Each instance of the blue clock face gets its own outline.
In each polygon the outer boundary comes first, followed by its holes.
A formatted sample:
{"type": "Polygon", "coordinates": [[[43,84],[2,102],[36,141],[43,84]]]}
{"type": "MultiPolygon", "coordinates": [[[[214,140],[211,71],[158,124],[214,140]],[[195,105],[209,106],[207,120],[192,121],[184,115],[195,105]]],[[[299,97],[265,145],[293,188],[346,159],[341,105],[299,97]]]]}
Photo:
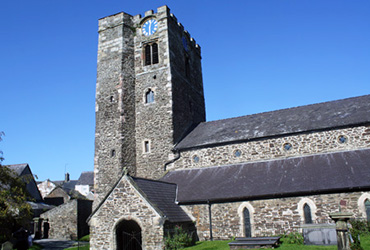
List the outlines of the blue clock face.
{"type": "Polygon", "coordinates": [[[151,19],[147,21],[143,24],[142,31],[145,36],[149,36],[155,33],[158,28],[158,24],[156,20],[152,19],[151,19]]]}

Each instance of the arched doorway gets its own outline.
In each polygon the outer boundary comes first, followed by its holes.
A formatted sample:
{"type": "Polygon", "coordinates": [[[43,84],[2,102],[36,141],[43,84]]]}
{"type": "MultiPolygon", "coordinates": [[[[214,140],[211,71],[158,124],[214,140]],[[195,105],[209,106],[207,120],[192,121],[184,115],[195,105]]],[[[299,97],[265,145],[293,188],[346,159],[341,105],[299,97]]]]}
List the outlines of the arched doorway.
{"type": "Polygon", "coordinates": [[[243,209],[244,226],[245,237],[251,237],[251,229],[250,214],[248,209],[246,208],[243,209]]]}
{"type": "Polygon", "coordinates": [[[131,220],[122,220],[116,227],[116,242],[117,250],[142,250],[141,228],[140,227],[135,221],[131,220]]]}

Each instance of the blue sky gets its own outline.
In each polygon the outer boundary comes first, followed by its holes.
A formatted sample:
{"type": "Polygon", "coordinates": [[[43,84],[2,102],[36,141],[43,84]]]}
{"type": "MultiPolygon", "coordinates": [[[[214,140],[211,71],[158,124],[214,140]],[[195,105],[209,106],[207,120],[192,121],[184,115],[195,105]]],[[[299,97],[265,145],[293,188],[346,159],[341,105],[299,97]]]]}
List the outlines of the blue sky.
{"type": "Polygon", "coordinates": [[[93,171],[95,116],[94,118],[97,44],[97,19],[123,11],[133,15],[140,14],[163,5],[168,5],[173,13],[202,48],[202,63],[207,115],[207,120],[214,120],[362,95],[370,94],[370,0],[245,0],[217,1],[199,0],[177,1],[147,0],[140,1],[96,0],[13,0],[1,2],[0,13],[1,31],[0,36],[0,131],[5,131],[5,136],[0,144],[5,160],[3,164],[29,163],[33,172],[42,180],[48,179],[57,180],[63,179],[66,170],[76,180],[82,171],[93,171]]]}

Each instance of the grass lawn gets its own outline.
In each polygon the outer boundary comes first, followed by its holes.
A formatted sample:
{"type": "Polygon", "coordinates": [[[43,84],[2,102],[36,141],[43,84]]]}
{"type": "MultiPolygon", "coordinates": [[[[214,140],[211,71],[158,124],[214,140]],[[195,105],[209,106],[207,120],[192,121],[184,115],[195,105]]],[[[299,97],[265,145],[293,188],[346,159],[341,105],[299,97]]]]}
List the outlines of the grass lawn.
{"type": "Polygon", "coordinates": [[[34,243],[33,246],[30,247],[29,250],[39,250],[43,248],[39,245],[34,243]]]}
{"type": "MultiPolygon", "coordinates": [[[[200,242],[197,242],[196,245],[191,247],[185,248],[185,250],[228,250],[230,249],[228,245],[229,241],[204,241],[200,242]]],[[[291,244],[282,243],[278,249],[281,250],[337,250],[337,246],[310,246],[291,244]]],[[[366,250],[366,249],[370,249],[370,235],[366,235],[361,237],[361,246],[366,250]]],[[[87,246],[81,247],[79,249],[82,250],[89,250],[89,245],[85,245],[87,246]]],[[[79,248],[73,247],[75,248],[68,248],[68,250],[77,250],[79,248]]]]}
{"type": "MultiPolygon", "coordinates": [[[[230,249],[228,245],[229,241],[204,241],[200,242],[197,242],[196,245],[191,247],[185,248],[187,250],[228,250],[230,249]]],[[[310,246],[302,245],[290,244],[282,243],[278,249],[281,250],[337,250],[337,246],[310,246]]],[[[366,235],[361,237],[361,246],[366,250],[366,249],[370,249],[370,235],[366,235]]]]}

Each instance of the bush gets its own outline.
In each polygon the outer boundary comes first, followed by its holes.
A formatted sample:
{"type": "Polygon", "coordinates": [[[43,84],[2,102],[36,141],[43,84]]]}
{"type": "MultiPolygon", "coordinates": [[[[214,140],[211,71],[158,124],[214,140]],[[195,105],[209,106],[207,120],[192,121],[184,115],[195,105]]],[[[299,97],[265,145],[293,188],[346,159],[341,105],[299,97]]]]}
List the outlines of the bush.
{"type": "Polygon", "coordinates": [[[165,238],[165,249],[168,250],[173,250],[180,249],[193,245],[192,237],[179,226],[176,226],[174,230],[173,236],[168,233],[168,234],[165,238]]]}
{"type": "Polygon", "coordinates": [[[80,241],[89,242],[90,240],[90,235],[87,235],[83,236],[83,237],[78,240],[80,241]]]}
{"type": "Polygon", "coordinates": [[[304,243],[304,239],[302,235],[303,234],[301,234],[297,232],[291,232],[291,233],[283,235],[282,238],[284,242],[285,243],[289,244],[293,244],[302,245],[304,243]]]}
{"type": "Polygon", "coordinates": [[[350,220],[351,227],[349,230],[351,237],[350,246],[351,250],[363,250],[363,249],[360,242],[360,236],[363,235],[369,234],[369,226],[367,222],[363,220],[353,219],[354,220],[350,220]]]}

